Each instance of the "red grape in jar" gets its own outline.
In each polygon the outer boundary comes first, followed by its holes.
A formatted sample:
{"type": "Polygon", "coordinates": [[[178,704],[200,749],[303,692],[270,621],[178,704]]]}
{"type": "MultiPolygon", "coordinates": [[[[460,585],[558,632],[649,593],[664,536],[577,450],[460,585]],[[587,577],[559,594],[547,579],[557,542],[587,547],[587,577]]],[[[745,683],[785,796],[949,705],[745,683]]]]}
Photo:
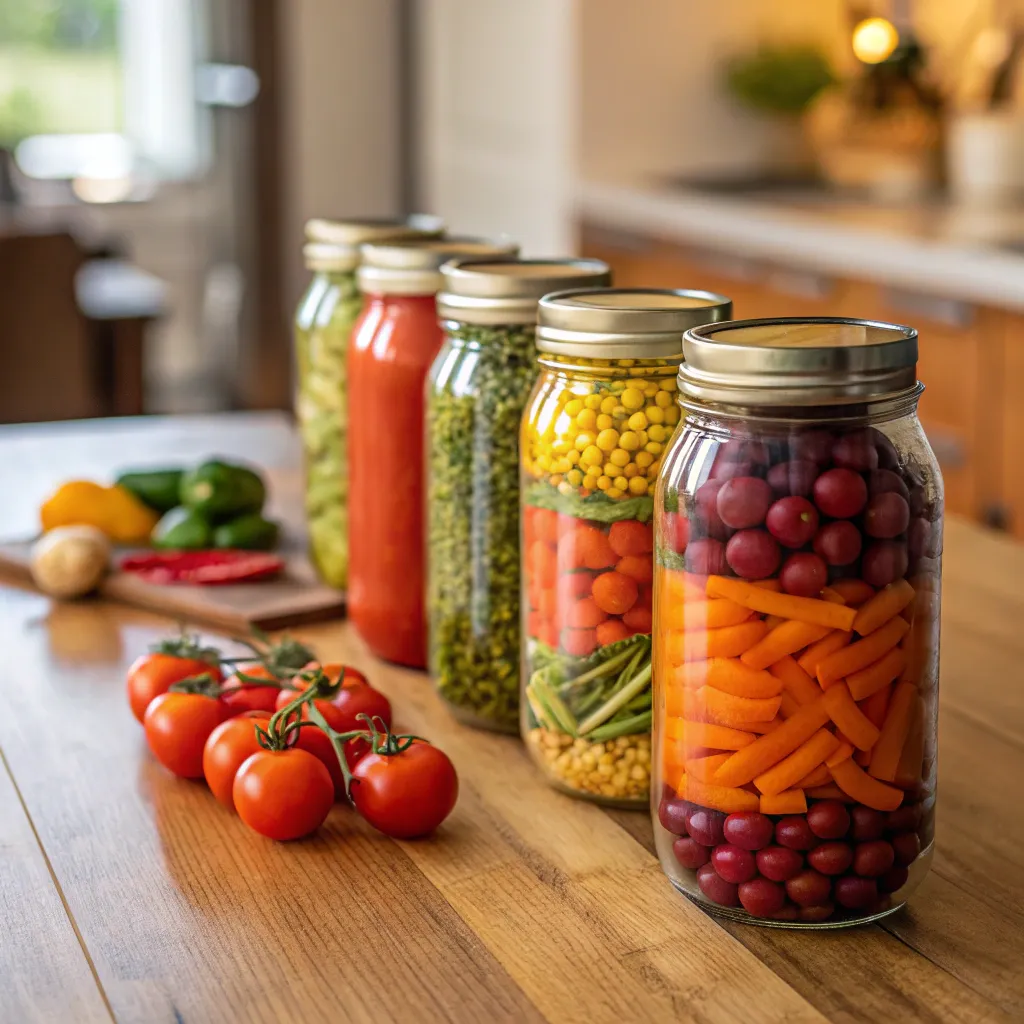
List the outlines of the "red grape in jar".
{"type": "Polygon", "coordinates": [[[764,878],[756,878],[738,885],[738,897],[743,908],[753,916],[762,917],[769,917],[782,910],[786,901],[786,894],[783,886],[764,878]]]}
{"type": "Polygon", "coordinates": [[[830,879],[813,869],[806,869],[785,882],[785,886],[788,897],[795,903],[802,907],[818,906],[827,903],[830,897],[832,889],[832,883],[830,879]]]}
{"type": "Polygon", "coordinates": [[[910,512],[908,503],[901,495],[891,492],[885,492],[869,499],[864,518],[864,531],[871,537],[885,539],[896,537],[906,531],[910,520],[910,512]]]}
{"type": "Polygon", "coordinates": [[[704,538],[690,542],[687,547],[685,557],[686,568],[691,572],[703,575],[716,574],[722,574],[726,569],[726,547],[722,542],[711,538],[704,538]]]}
{"type": "Polygon", "coordinates": [[[796,876],[804,868],[804,858],[798,851],[779,846],[769,846],[757,851],[755,859],[758,871],[766,878],[776,882],[784,882],[796,876]]]}
{"type": "Polygon", "coordinates": [[[861,564],[861,575],[865,582],[879,589],[905,576],[908,568],[907,544],[890,540],[875,540],[865,549],[861,564]]]}
{"type": "Polygon", "coordinates": [[[726,526],[736,529],[742,529],[760,525],[764,520],[772,500],[771,488],[766,481],[757,477],[749,476],[734,478],[725,482],[718,493],[716,505],[719,517],[726,526]]]}
{"type": "Polygon", "coordinates": [[[846,434],[837,439],[832,448],[832,460],[835,466],[849,469],[859,472],[876,469],[879,464],[879,455],[874,438],[868,430],[857,430],[846,434]]]}
{"type": "Polygon", "coordinates": [[[878,888],[875,879],[847,876],[836,880],[834,888],[835,900],[843,907],[853,910],[864,910],[875,904],[878,899],[878,888]]]}
{"type": "Polygon", "coordinates": [[[834,468],[822,473],[815,481],[813,490],[814,502],[822,512],[833,518],[844,519],[857,515],[865,506],[867,499],[867,487],[861,475],[847,468],[834,468]]]}
{"type": "Polygon", "coordinates": [[[697,519],[695,525],[702,529],[709,537],[720,540],[726,539],[730,532],[718,515],[717,506],[718,493],[724,485],[724,480],[708,479],[696,491],[694,495],[694,507],[697,519]]]}
{"type": "Polygon", "coordinates": [[[698,885],[704,895],[713,902],[723,906],[734,907],[739,905],[737,886],[722,879],[709,862],[697,870],[697,879],[698,885]]]}
{"type": "Polygon", "coordinates": [[[755,856],[751,851],[726,843],[716,846],[711,853],[711,862],[718,874],[726,881],[737,884],[753,878],[757,873],[755,856]]]}
{"type": "Polygon", "coordinates": [[[695,841],[689,836],[677,838],[673,843],[673,852],[676,859],[682,867],[692,870],[696,870],[709,862],[711,852],[709,848],[695,841]]]}
{"type": "Polygon", "coordinates": [[[835,437],[831,432],[823,430],[812,430],[790,437],[789,446],[791,459],[812,462],[820,466],[830,464],[832,457],[832,449],[835,442],[835,437]]]}
{"type": "Polygon", "coordinates": [[[775,501],[768,510],[766,517],[766,528],[784,547],[799,548],[811,541],[817,531],[819,523],[819,516],[817,510],[806,498],[798,496],[788,496],[775,501]]]}
{"type": "Polygon", "coordinates": [[[813,805],[808,811],[806,817],[807,823],[812,833],[820,839],[838,839],[844,837],[849,829],[851,821],[850,815],[844,804],[834,800],[824,800],[813,805]]]}
{"type": "Polygon", "coordinates": [[[660,800],[658,812],[659,821],[663,828],[676,835],[683,836],[688,835],[687,818],[692,811],[692,805],[684,801],[667,797],[660,800]]]}
{"type": "Polygon", "coordinates": [[[732,438],[721,444],[716,454],[716,462],[750,463],[767,466],[771,462],[768,446],[763,442],[750,439],[732,438]]]}
{"type": "Polygon", "coordinates": [[[783,565],[779,575],[779,579],[783,589],[788,594],[812,598],[817,597],[828,581],[828,567],[820,556],[806,552],[798,552],[789,556],[783,565]]]}
{"type": "Polygon", "coordinates": [[[709,847],[721,844],[724,838],[723,826],[725,815],[720,812],[699,808],[688,815],[687,826],[690,836],[700,843],[709,847]]]}
{"type": "Polygon", "coordinates": [[[936,541],[938,535],[931,522],[919,516],[911,521],[908,531],[908,542],[909,554],[915,558],[935,558],[939,553],[939,547],[936,541]]]}
{"type": "Polygon", "coordinates": [[[806,496],[811,494],[814,482],[819,472],[818,466],[813,462],[805,460],[793,460],[775,464],[768,471],[766,479],[776,497],[789,496],[806,496]]]}
{"type": "Polygon", "coordinates": [[[758,812],[735,812],[727,816],[723,825],[724,838],[727,842],[746,850],[755,851],[771,844],[774,834],[774,826],[770,818],[758,812]]]}
{"type": "Polygon", "coordinates": [[[895,493],[909,501],[910,494],[907,486],[899,474],[887,469],[878,469],[871,472],[868,477],[868,488],[869,496],[874,496],[885,493],[895,493]]]}
{"type": "Polygon", "coordinates": [[[725,559],[729,566],[737,575],[747,579],[762,579],[773,575],[778,567],[781,555],[778,543],[765,529],[746,529],[739,531],[731,537],[725,548],[725,559]]]}
{"type": "Polygon", "coordinates": [[[845,520],[840,520],[826,524],[820,528],[813,540],[813,549],[828,565],[835,566],[849,565],[859,557],[862,545],[861,533],[853,523],[845,520]]]}
{"type": "Polygon", "coordinates": [[[886,828],[892,831],[915,831],[921,826],[923,818],[923,807],[921,803],[911,803],[903,806],[887,814],[886,819],[886,828]]]}
{"type": "Polygon", "coordinates": [[[868,429],[877,450],[879,459],[878,465],[887,469],[895,469],[899,467],[900,460],[898,452],[892,441],[879,429],[873,427],[868,429]]]}
{"type": "Polygon", "coordinates": [[[921,851],[921,842],[917,832],[902,832],[891,837],[891,844],[894,851],[894,860],[897,865],[906,866],[912,863],[919,855],[921,851]]]}
{"type": "Polygon", "coordinates": [[[807,853],[807,861],[810,867],[825,875],[833,876],[842,874],[850,868],[853,860],[853,850],[847,842],[829,841],[821,844],[807,853]]]}
{"type": "Polygon", "coordinates": [[[896,865],[891,868],[883,875],[877,879],[877,885],[880,892],[886,894],[894,893],[903,887],[909,879],[909,871],[906,866],[896,865]]]}
{"type": "Polygon", "coordinates": [[[852,865],[854,873],[860,876],[874,878],[885,874],[894,865],[894,854],[893,847],[889,842],[880,839],[856,844],[852,865]]]}
{"type": "Polygon", "coordinates": [[[881,812],[862,805],[856,805],[849,811],[852,822],[851,838],[858,841],[866,841],[879,839],[883,836],[885,829],[885,815],[881,812]]]}
{"type": "Polygon", "coordinates": [[[793,850],[804,851],[809,850],[817,845],[818,839],[811,830],[805,817],[800,816],[788,816],[782,818],[775,826],[775,838],[777,843],[782,846],[793,850]]]}

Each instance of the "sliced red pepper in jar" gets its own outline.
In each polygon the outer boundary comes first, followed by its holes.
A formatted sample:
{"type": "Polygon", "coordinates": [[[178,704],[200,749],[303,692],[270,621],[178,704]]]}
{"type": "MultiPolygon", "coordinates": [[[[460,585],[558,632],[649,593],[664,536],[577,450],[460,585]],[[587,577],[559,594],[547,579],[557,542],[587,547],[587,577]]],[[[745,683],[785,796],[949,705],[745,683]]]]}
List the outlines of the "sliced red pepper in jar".
{"type": "Polygon", "coordinates": [[[222,585],[262,581],[277,576],[284,567],[284,560],[278,556],[257,552],[226,549],[227,550],[154,553],[127,556],[120,563],[121,571],[132,573],[147,582],[158,584],[178,583],[200,585],[222,585]]]}

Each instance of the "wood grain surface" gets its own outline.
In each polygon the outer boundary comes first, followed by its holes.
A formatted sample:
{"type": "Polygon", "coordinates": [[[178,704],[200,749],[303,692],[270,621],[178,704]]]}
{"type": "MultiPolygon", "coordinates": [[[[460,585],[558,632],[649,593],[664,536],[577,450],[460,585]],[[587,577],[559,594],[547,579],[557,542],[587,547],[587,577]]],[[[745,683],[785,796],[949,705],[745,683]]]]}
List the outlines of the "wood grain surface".
{"type": "Polygon", "coordinates": [[[436,838],[412,843],[392,843],[340,806],[315,838],[285,846],[262,840],[216,803],[202,785],[173,779],[153,763],[123,697],[123,676],[133,657],[174,625],[161,617],[105,602],[56,605],[30,592],[0,588],[0,690],[5,706],[0,722],[0,1020],[235,1021],[513,1021],[588,1022],[1019,1021],[1024,1012],[1024,824],[1014,790],[1024,771],[1023,548],[953,520],[947,525],[937,851],[932,872],[907,909],[876,925],[838,932],[799,933],[720,922],[680,897],[664,878],[653,852],[647,814],[601,810],[548,789],[516,740],[472,731],[452,721],[425,676],[377,663],[345,624],[297,629],[327,659],[344,659],[364,670],[395,704],[397,723],[434,740],[453,757],[462,779],[459,806],[436,838]]]}

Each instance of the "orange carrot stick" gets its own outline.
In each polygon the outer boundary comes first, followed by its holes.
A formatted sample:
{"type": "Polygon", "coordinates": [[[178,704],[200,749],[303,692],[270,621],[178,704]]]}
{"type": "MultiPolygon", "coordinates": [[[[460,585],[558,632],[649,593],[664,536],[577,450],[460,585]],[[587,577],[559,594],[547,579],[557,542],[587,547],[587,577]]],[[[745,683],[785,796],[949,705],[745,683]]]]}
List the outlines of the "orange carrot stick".
{"type": "Polygon", "coordinates": [[[739,656],[759,642],[767,632],[767,627],[761,620],[756,619],[737,625],[699,631],[672,632],[669,639],[668,654],[670,663],[679,664],[688,660],[702,660],[718,657],[730,658],[739,656]]]}
{"type": "Polygon", "coordinates": [[[907,663],[907,654],[902,648],[896,647],[889,651],[883,658],[866,668],[851,674],[845,680],[854,700],[859,702],[866,699],[888,685],[900,675],[907,663]]]}
{"type": "Polygon", "coordinates": [[[836,783],[843,792],[858,802],[880,811],[893,811],[901,805],[904,795],[902,791],[877,780],[863,771],[851,758],[841,762],[830,769],[836,783]]]}
{"type": "Polygon", "coordinates": [[[729,813],[759,810],[759,799],[757,795],[744,789],[727,787],[703,782],[685,775],[677,788],[677,796],[702,806],[729,813]]]}
{"type": "Polygon", "coordinates": [[[825,626],[831,629],[850,629],[856,614],[855,610],[828,601],[794,596],[765,590],[744,581],[718,576],[709,576],[707,586],[708,597],[724,597],[766,615],[779,615],[788,619],[825,626]]]}
{"type": "Polygon", "coordinates": [[[782,690],[782,682],[768,672],[751,669],[736,658],[714,658],[704,662],[688,662],[681,666],[671,678],[673,684],[681,683],[690,686],[708,685],[736,696],[762,698],[778,696],[782,690]]]}
{"type": "Polygon", "coordinates": [[[749,610],[731,601],[720,599],[707,600],[708,599],[687,599],[673,604],[664,609],[662,617],[662,628],[667,629],[692,630],[718,627],[739,624],[749,619],[753,613],[749,610]]]}
{"type": "Polygon", "coordinates": [[[838,680],[867,667],[881,658],[890,650],[897,645],[909,628],[905,620],[897,616],[869,636],[834,653],[819,662],[817,675],[822,686],[827,687],[838,680]]]}
{"type": "Polygon", "coordinates": [[[908,682],[900,682],[895,686],[885,721],[882,727],[880,736],[873,750],[869,770],[871,776],[890,783],[895,779],[900,757],[910,729],[912,713],[917,692],[913,684],[908,682]]]}
{"type": "Polygon", "coordinates": [[[862,767],[866,768],[870,765],[871,750],[855,750],[854,756],[855,763],[862,767]]]}
{"type": "Polygon", "coordinates": [[[883,588],[860,607],[854,620],[853,629],[862,636],[869,635],[888,622],[902,611],[914,600],[915,591],[906,579],[900,579],[883,588]]]}
{"type": "Polygon", "coordinates": [[[772,615],[768,615],[764,620],[770,631],[787,621],[789,621],[780,616],[772,615]]]}
{"type": "Polygon", "coordinates": [[[850,743],[862,750],[870,749],[879,740],[879,731],[856,705],[851,696],[848,688],[844,682],[838,682],[826,690],[823,697],[829,716],[850,743]]]}
{"type": "Polygon", "coordinates": [[[763,814],[779,814],[786,815],[807,813],[807,804],[804,792],[797,787],[778,794],[761,794],[759,810],[763,814]]]}
{"type": "Polygon", "coordinates": [[[896,785],[904,789],[912,788],[920,782],[924,750],[924,727],[923,704],[921,697],[917,695],[911,713],[911,726],[900,756],[894,780],[896,785]]]}
{"type": "Polygon", "coordinates": [[[766,590],[777,593],[781,592],[782,588],[780,580],[776,578],[766,579],[753,582],[751,585],[766,590]]]}
{"type": "Polygon", "coordinates": [[[685,771],[688,776],[698,781],[710,783],[716,770],[732,755],[728,753],[723,753],[685,760],[685,771]]]}
{"type": "Polygon", "coordinates": [[[837,591],[830,587],[826,586],[820,592],[820,599],[835,604],[843,605],[846,604],[845,599],[837,591]]]}
{"type": "Polygon", "coordinates": [[[809,646],[797,660],[799,666],[812,677],[816,676],[818,663],[827,656],[848,645],[852,639],[853,635],[852,631],[834,630],[819,641],[809,646]]]}
{"type": "Polygon", "coordinates": [[[830,784],[832,781],[831,773],[825,763],[819,765],[812,771],[802,779],[798,781],[794,787],[803,790],[830,784]]]}
{"type": "Polygon", "coordinates": [[[830,584],[830,589],[839,594],[848,606],[858,607],[873,596],[875,591],[868,583],[858,579],[841,579],[830,584]]]}
{"type": "Polygon", "coordinates": [[[762,793],[774,795],[792,787],[812,770],[827,759],[840,745],[838,739],[826,729],[820,729],[792,753],[765,772],[755,777],[754,784],[762,793]]]}
{"type": "Polygon", "coordinates": [[[754,722],[749,722],[741,726],[743,730],[762,735],[773,731],[782,725],[784,720],[781,716],[777,716],[770,721],[754,722]]]}
{"type": "Polygon", "coordinates": [[[763,698],[752,698],[733,695],[710,686],[700,687],[694,694],[697,708],[703,708],[709,721],[729,727],[744,729],[749,723],[766,722],[771,721],[778,712],[781,701],[781,697],[763,698]]]}
{"type": "Polygon", "coordinates": [[[706,599],[705,589],[706,583],[699,582],[689,574],[678,570],[662,569],[659,574],[662,589],[659,593],[660,598],[671,606],[689,601],[702,601],[706,599]]]}
{"type": "Polygon", "coordinates": [[[782,682],[785,691],[792,695],[799,704],[807,704],[817,699],[821,693],[820,687],[813,678],[801,669],[791,655],[786,655],[770,666],[768,671],[782,682]]]}
{"type": "Polygon", "coordinates": [[[780,714],[783,718],[787,719],[793,716],[799,709],[801,705],[797,699],[789,691],[784,691],[781,695],[780,714]]]}
{"type": "Polygon", "coordinates": [[[666,760],[663,773],[663,780],[664,784],[673,790],[677,791],[686,774],[684,764],[677,761],[672,761],[666,760]]]}
{"type": "Polygon", "coordinates": [[[709,723],[688,721],[678,718],[669,718],[666,722],[665,734],[668,739],[680,740],[692,747],[704,747],[714,750],[738,750],[753,743],[756,738],[751,732],[738,730],[709,723]]]}
{"type": "Polygon", "coordinates": [[[740,749],[716,772],[715,782],[727,786],[738,786],[746,784],[769,769],[794,751],[825,725],[829,717],[822,696],[812,703],[801,707],[795,714],[769,733],[740,749]]]}
{"type": "Polygon", "coordinates": [[[826,758],[825,763],[826,767],[830,768],[842,761],[853,756],[855,748],[852,743],[844,739],[839,744],[833,752],[826,758]]]}
{"type": "Polygon", "coordinates": [[[856,799],[846,794],[843,790],[833,783],[828,785],[818,787],[808,788],[805,792],[807,796],[814,799],[829,800],[836,800],[848,803],[852,803],[857,802],[856,799]]]}
{"type": "Polygon", "coordinates": [[[765,669],[785,656],[800,650],[804,647],[821,639],[830,631],[827,627],[798,621],[787,621],[773,630],[759,642],[748,650],[741,656],[741,660],[751,668],[765,669]]]}
{"type": "Polygon", "coordinates": [[[891,686],[887,685],[874,693],[860,704],[861,709],[872,723],[880,729],[884,723],[888,708],[891,692],[891,686]]]}

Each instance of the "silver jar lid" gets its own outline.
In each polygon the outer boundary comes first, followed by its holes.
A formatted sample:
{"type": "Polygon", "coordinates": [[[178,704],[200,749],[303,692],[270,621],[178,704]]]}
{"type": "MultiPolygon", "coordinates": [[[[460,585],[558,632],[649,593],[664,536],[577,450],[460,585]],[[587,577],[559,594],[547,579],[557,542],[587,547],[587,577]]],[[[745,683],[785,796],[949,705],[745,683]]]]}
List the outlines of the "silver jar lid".
{"type": "Polygon", "coordinates": [[[362,247],[362,260],[358,273],[358,282],[362,291],[380,294],[407,295],[434,295],[444,287],[440,267],[451,260],[468,257],[515,257],[518,253],[518,244],[503,238],[493,240],[469,237],[444,237],[439,239],[370,243],[362,247]]]}
{"type": "Polygon", "coordinates": [[[878,321],[833,317],[799,317],[739,320],[719,325],[711,324],[686,331],[683,338],[684,363],[679,369],[678,380],[680,395],[705,403],[745,406],[802,406],[882,400],[916,387],[917,331],[910,327],[878,321]]]}
{"type": "Polygon", "coordinates": [[[444,280],[443,291],[437,295],[438,314],[443,319],[484,325],[536,324],[538,302],[544,295],[565,289],[608,286],[611,281],[611,270],[605,262],[594,259],[533,259],[476,258],[453,260],[440,267],[444,280]]]}
{"type": "Polygon", "coordinates": [[[681,337],[684,331],[702,324],[726,320],[732,315],[732,301],[725,296],[703,290],[607,288],[565,291],[547,295],[539,303],[537,346],[541,352],[591,358],[681,358],[681,337]]]}
{"type": "Polygon", "coordinates": [[[413,214],[404,219],[371,219],[361,218],[338,220],[315,218],[308,221],[305,226],[306,245],[302,249],[307,268],[311,270],[354,270],[360,263],[360,246],[375,241],[442,237],[445,226],[443,220],[437,216],[426,214],[413,214]]]}

